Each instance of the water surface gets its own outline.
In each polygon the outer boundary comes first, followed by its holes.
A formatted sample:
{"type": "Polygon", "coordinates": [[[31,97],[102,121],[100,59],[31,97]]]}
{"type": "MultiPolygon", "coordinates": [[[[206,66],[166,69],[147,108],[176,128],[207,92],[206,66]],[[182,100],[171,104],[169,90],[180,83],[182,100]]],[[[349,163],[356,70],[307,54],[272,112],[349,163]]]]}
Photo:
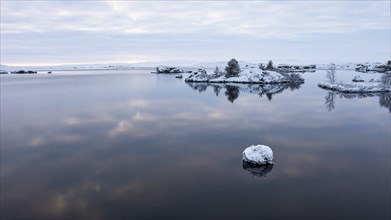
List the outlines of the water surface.
{"type": "MultiPolygon", "coordinates": [[[[215,86],[192,86],[171,75],[155,75],[146,70],[123,70],[119,71],[72,71],[30,75],[1,75],[1,219],[70,219],[112,219],[116,218],[155,219],[342,219],[390,219],[390,96],[346,97],[318,88],[316,83],[324,79],[325,71],[304,74],[306,82],[297,88],[286,88],[274,94],[248,92],[238,87],[221,87],[217,94],[215,86]],[[257,169],[243,165],[241,158],[242,150],[253,144],[266,144],[274,150],[275,166],[257,169]]],[[[358,72],[340,71],[338,77],[350,79],[358,72]]],[[[377,76],[366,74],[361,78],[369,78],[377,76]]]]}

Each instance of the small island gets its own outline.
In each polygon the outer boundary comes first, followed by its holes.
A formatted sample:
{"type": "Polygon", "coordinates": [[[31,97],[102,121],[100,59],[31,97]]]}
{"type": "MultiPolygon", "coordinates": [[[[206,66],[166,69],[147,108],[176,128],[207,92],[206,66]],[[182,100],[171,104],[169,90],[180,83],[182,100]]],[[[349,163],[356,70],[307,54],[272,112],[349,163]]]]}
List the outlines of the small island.
{"type": "Polygon", "coordinates": [[[328,89],[334,91],[342,92],[347,93],[372,93],[387,92],[391,92],[391,72],[387,72],[383,73],[380,79],[374,79],[366,81],[357,76],[352,79],[352,82],[337,81],[336,72],[336,66],[333,64],[331,64],[327,72],[326,77],[329,80],[325,82],[321,82],[317,85],[321,88],[328,89]]]}
{"type": "MultiPolygon", "coordinates": [[[[151,73],[164,74],[174,74],[185,73],[186,71],[184,71],[184,70],[177,67],[169,66],[159,65],[161,66],[156,67],[156,71],[151,72],[151,73]]],[[[191,72],[192,71],[188,71],[187,72],[191,72]]]]}
{"type": "Polygon", "coordinates": [[[260,84],[274,84],[283,83],[300,82],[304,82],[304,80],[299,73],[295,73],[279,70],[278,68],[274,68],[271,60],[267,66],[253,64],[251,65],[247,65],[243,68],[240,68],[238,61],[235,59],[231,59],[227,64],[224,71],[220,71],[217,66],[213,72],[213,73],[208,74],[206,70],[200,69],[192,74],[184,80],[187,82],[197,82],[220,83],[237,83],[260,84]]]}
{"type": "Polygon", "coordinates": [[[37,71],[32,71],[28,70],[30,71],[21,70],[12,72],[10,73],[14,74],[37,74],[37,71]]]}

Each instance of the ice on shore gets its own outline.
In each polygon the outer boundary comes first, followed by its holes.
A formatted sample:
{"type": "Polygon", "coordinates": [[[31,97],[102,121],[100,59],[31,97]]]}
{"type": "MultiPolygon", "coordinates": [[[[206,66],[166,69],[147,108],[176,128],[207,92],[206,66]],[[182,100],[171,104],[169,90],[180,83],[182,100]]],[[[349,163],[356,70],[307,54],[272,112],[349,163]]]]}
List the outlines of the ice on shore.
{"type": "Polygon", "coordinates": [[[273,152],[270,147],[269,147],[265,145],[252,145],[244,150],[242,154],[243,157],[242,158],[243,161],[255,164],[272,164],[273,156],[273,152]]]}

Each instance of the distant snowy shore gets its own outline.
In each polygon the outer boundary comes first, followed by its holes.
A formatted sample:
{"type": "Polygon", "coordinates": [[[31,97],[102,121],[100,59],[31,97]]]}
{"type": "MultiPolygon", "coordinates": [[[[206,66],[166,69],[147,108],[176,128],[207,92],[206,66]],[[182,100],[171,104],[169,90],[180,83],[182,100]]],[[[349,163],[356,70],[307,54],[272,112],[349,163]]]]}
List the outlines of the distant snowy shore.
{"type": "MultiPolygon", "coordinates": [[[[11,72],[23,70],[28,71],[71,71],[94,70],[119,70],[142,69],[156,69],[156,66],[162,65],[155,62],[145,62],[141,63],[124,63],[102,64],[80,64],[68,65],[34,66],[14,66],[0,65],[0,72],[11,72]]],[[[383,70],[386,64],[380,62],[372,63],[362,62],[364,63],[344,63],[336,64],[337,70],[348,70],[366,72],[374,71],[383,70]]],[[[303,63],[304,64],[280,64],[276,65],[277,69],[279,67],[287,69],[291,69],[300,72],[300,70],[306,70],[304,71],[315,70],[326,70],[330,64],[326,63],[322,63],[312,64],[308,65],[303,63]]],[[[220,68],[224,68],[227,62],[211,62],[209,63],[204,63],[184,64],[177,63],[176,68],[187,69],[199,69],[197,68],[208,69],[214,68],[217,66],[220,68]]],[[[260,63],[255,64],[255,62],[253,63],[243,61],[239,63],[241,67],[250,66],[256,66],[260,63]]],[[[171,62],[171,65],[166,66],[170,66],[176,62],[171,62]]]]}

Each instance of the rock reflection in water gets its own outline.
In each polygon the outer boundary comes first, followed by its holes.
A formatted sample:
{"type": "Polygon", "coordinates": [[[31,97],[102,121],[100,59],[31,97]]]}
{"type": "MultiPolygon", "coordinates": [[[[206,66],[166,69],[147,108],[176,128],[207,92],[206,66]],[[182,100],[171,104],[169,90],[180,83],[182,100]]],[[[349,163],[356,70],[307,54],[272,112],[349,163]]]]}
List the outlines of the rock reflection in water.
{"type": "Polygon", "coordinates": [[[271,101],[274,95],[282,92],[285,90],[289,89],[292,91],[300,88],[303,82],[297,82],[278,84],[221,84],[201,82],[186,82],[193,90],[201,92],[205,92],[208,87],[212,87],[214,93],[217,97],[219,95],[221,90],[225,89],[224,93],[227,97],[227,100],[233,103],[239,96],[240,93],[250,93],[257,94],[261,97],[266,96],[269,101],[271,101]]]}
{"type": "Polygon", "coordinates": [[[336,98],[338,98],[343,99],[341,98],[350,99],[359,98],[359,99],[371,97],[379,97],[379,105],[388,109],[390,114],[391,112],[391,92],[379,93],[346,93],[334,91],[329,91],[327,95],[325,97],[325,102],[324,104],[327,110],[330,111],[334,110],[336,105],[336,98]]]}
{"type": "Polygon", "coordinates": [[[256,164],[244,161],[243,160],[243,165],[242,165],[244,170],[248,171],[251,175],[258,177],[266,177],[268,173],[270,173],[272,170],[274,165],[272,164],[265,164],[259,165],[261,164],[256,164]]]}

